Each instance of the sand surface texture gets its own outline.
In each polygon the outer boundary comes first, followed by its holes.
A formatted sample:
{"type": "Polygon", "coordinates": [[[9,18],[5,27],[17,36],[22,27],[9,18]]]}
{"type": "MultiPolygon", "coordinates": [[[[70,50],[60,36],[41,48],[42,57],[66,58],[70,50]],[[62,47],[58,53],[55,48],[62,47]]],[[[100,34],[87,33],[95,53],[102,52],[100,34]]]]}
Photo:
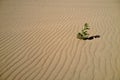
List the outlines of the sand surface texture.
{"type": "Polygon", "coordinates": [[[0,0],[0,80],[120,80],[120,0],[0,0]],[[100,38],[95,39],[91,40],[80,40],[76,38],[77,33],[82,29],[82,26],[87,22],[91,26],[91,30],[89,31],[90,35],[100,35],[100,38]]]}

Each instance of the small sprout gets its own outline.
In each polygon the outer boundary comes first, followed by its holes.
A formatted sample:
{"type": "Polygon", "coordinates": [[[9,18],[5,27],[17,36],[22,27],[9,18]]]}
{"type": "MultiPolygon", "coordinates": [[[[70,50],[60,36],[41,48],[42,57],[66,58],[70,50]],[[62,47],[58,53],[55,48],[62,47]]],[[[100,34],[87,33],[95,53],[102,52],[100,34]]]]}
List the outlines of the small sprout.
{"type": "Polygon", "coordinates": [[[87,31],[88,30],[90,29],[88,23],[85,23],[83,29],[81,30],[81,34],[80,31],[77,35],[78,40],[79,39],[83,39],[84,40],[88,39],[89,35],[87,31]]]}
{"type": "Polygon", "coordinates": [[[89,27],[88,23],[85,23],[83,29],[82,28],[81,32],[78,33],[77,36],[78,39],[87,40],[91,40],[95,38],[100,38],[100,35],[90,36],[89,37],[88,30],[90,29],[90,25],[89,27]]]}

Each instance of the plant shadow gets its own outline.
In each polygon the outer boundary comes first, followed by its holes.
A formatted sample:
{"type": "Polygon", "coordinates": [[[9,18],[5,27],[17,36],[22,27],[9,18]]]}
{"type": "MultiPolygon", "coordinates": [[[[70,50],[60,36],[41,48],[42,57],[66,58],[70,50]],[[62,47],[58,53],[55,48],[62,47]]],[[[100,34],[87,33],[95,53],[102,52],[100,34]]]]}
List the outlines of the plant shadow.
{"type": "Polygon", "coordinates": [[[94,35],[96,36],[91,36],[87,38],[83,39],[86,40],[93,40],[95,38],[100,38],[100,35],[94,35]]]}

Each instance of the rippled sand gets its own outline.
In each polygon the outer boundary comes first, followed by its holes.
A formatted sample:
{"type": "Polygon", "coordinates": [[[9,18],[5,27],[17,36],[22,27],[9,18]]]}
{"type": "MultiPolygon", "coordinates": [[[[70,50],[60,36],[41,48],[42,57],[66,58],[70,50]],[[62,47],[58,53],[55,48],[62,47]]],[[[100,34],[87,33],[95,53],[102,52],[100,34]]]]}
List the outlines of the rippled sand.
{"type": "Polygon", "coordinates": [[[120,80],[120,0],[0,0],[0,80],[120,80]],[[76,38],[77,33],[81,30],[83,26],[86,22],[90,25],[90,29],[91,28],[89,32],[92,36],[96,35],[100,35],[100,37],[92,40],[80,40],[76,38]]]}

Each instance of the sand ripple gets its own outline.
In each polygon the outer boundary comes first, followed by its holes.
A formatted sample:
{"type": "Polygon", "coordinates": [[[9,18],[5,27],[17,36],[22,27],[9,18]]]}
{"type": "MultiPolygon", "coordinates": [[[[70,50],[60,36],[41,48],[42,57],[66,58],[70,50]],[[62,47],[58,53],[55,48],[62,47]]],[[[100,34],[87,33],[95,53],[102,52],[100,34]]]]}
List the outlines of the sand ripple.
{"type": "Polygon", "coordinates": [[[0,42],[0,80],[120,80],[120,36],[119,38],[120,30],[119,32],[120,26],[120,9],[119,11],[120,2],[117,0],[107,0],[95,1],[97,0],[90,1],[66,0],[57,1],[53,0],[49,1],[39,0],[35,1],[31,0],[28,1],[18,0],[2,1],[0,3],[0,42]],[[91,36],[100,35],[100,38],[95,38],[97,39],[83,41],[76,38],[76,34],[82,29],[82,25],[87,22],[88,22],[91,27],[90,32],[91,36]]]}

